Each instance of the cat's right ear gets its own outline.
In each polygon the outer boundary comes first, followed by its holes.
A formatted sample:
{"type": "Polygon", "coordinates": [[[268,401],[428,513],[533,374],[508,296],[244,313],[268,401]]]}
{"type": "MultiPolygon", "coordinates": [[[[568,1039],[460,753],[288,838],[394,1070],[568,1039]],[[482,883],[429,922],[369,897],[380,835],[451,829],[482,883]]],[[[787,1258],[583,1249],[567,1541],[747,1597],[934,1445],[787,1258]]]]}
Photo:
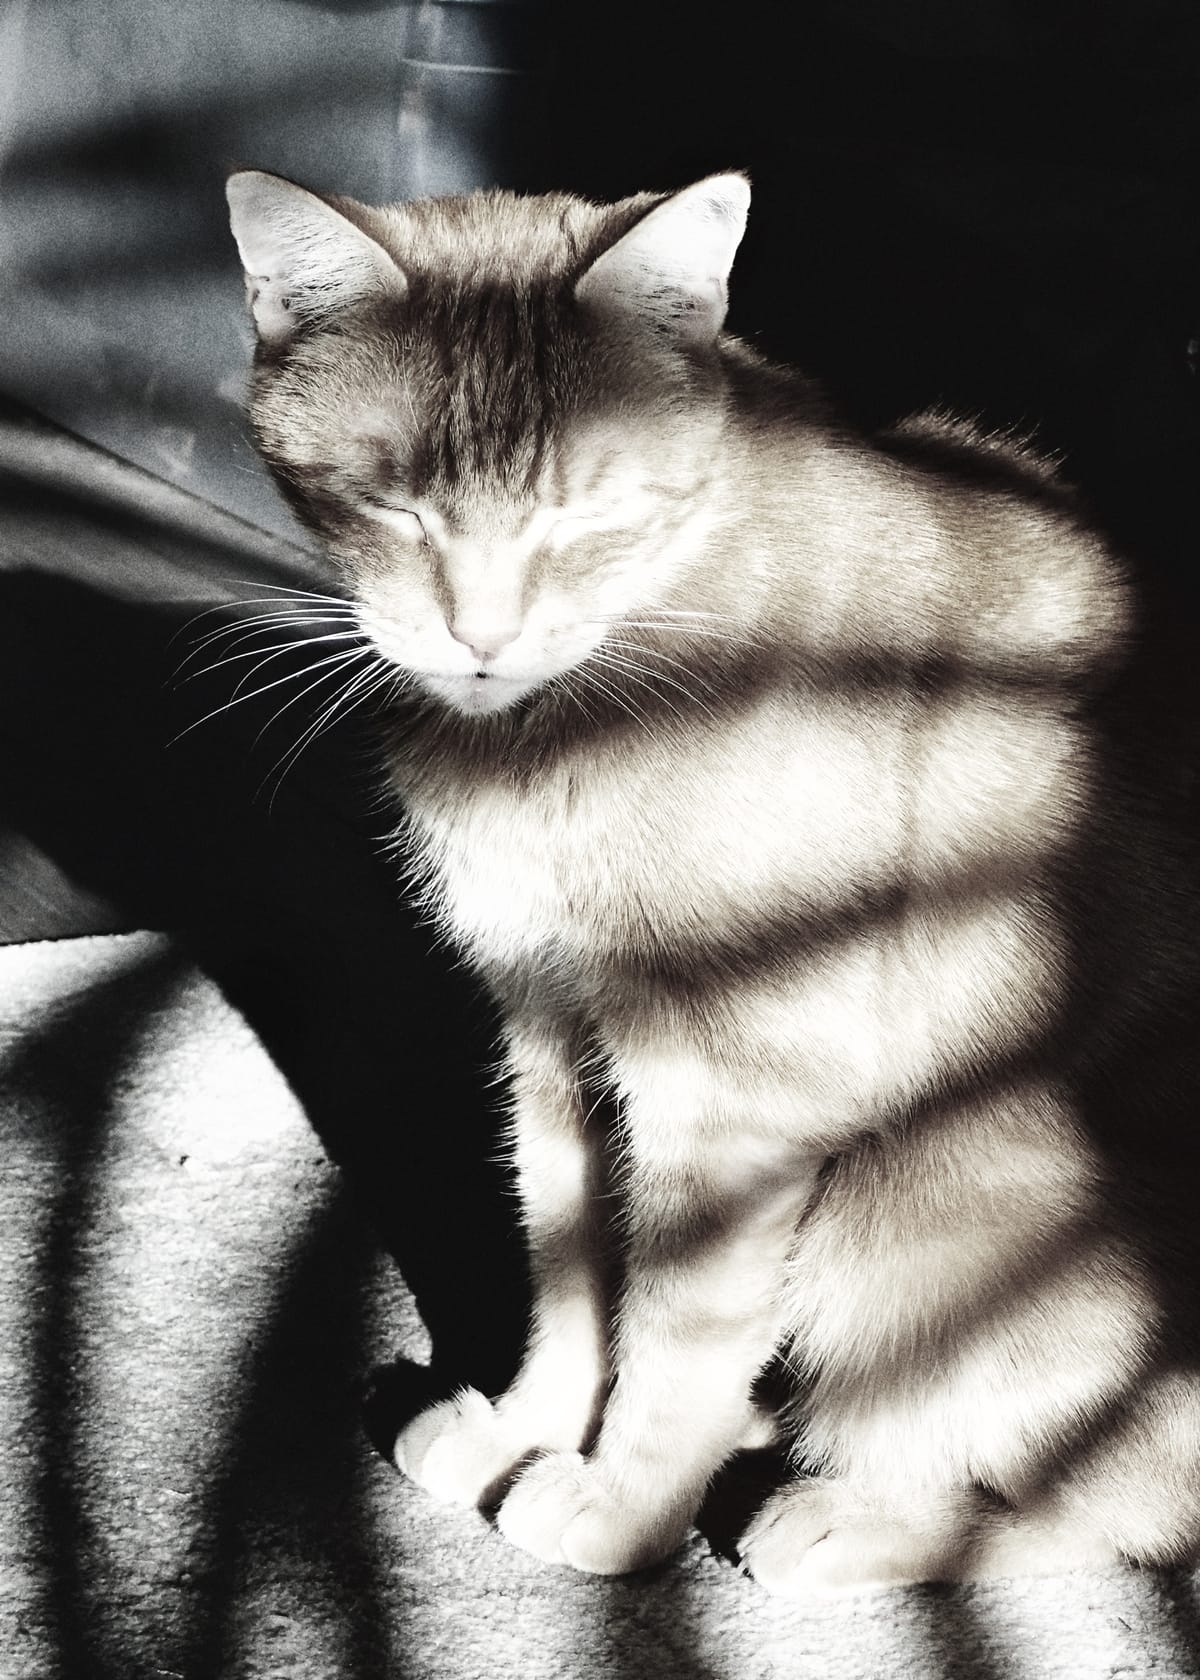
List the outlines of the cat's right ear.
{"type": "Polygon", "coordinates": [[[649,328],[659,335],[698,347],[714,341],[724,322],[727,306],[727,279],[745,227],[750,198],[750,186],[744,175],[733,173],[714,176],[676,193],[654,207],[591,264],[576,284],[575,297],[589,311],[636,328],[649,328]]]}
{"type": "Polygon", "coordinates": [[[344,308],[385,293],[401,298],[407,289],[405,277],[389,253],[324,200],[285,179],[257,170],[238,170],[229,177],[226,186],[232,229],[245,272],[248,298],[260,340],[269,346],[284,343],[303,325],[326,318],[344,308]]]}

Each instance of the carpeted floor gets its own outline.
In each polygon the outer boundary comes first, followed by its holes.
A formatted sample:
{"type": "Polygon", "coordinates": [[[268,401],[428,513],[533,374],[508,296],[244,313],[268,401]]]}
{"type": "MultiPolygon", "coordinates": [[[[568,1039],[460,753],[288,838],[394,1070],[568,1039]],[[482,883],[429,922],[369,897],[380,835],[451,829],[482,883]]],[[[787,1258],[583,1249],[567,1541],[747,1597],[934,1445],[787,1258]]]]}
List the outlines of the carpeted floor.
{"type": "Polygon", "coordinates": [[[697,1535],[681,1557],[641,1578],[605,1582],[547,1568],[506,1548],[481,1517],[436,1509],[403,1483],[367,1442],[361,1394],[365,1374],[383,1361],[424,1359],[427,1338],[400,1282],[379,1256],[287,1086],[241,1017],[165,936],[135,933],[0,949],[0,1675],[10,1680],[492,1680],[675,1680],[881,1680],[1025,1680],[1195,1677],[1200,1671],[1200,1602],[1194,1581],[1120,1575],[878,1594],[816,1607],[773,1602],[697,1535]]]}

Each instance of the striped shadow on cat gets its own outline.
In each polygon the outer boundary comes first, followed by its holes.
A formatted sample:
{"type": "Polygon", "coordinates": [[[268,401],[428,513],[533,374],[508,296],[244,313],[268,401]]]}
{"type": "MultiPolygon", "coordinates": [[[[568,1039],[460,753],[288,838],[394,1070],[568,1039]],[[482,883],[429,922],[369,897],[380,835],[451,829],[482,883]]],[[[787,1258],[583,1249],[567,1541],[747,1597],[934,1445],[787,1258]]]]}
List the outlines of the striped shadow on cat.
{"type": "Polygon", "coordinates": [[[542,1559],[604,1574],[638,1569],[679,1545],[717,1469],[777,1426],[790,1444],[795,1474],[754,1519],[741,1548],[752,1575],[779,1593],[1194,1558],[1200,1545],[1200,1386],[1195,1299],[1196,894],[1184,785],[1154,714],[1154,665],[1129,579],[1049,465],[1026,448],[931,414],[869,438],[840,421],[813,385],[723,333],[726,287],[750,192],[736,173],[611,204],[495,193],[374,208],[240,170],[227,187],[258,339],[250,407],[262,457],[337,569],[361,633],[340,671],[349,697],[382,684],[384,753],[410,885],[442,933],[466,954],[503,1010],[512,1147],[536,1296],[527,1354],[513,1386],[494,1400],[469,1390],[415,1418],[397,1442],[397,1464],[438,1499],[497,1507],[502,1534],[542,1559]],[[791,1398],[773,1421],[753,1401],[754,1380],[777,1355],[792,1378],[791,1398]]]}

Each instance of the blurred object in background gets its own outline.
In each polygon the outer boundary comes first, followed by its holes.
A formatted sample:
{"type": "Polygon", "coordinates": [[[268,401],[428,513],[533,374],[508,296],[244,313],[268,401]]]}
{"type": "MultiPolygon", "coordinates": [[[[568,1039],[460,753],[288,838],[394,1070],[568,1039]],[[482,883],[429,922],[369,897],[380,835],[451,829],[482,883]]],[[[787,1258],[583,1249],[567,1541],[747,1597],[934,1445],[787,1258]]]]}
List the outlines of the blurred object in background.
{"type": "Polygon", "coordinates": [[[0,389],[82,436],[270,530],[301,539],[246,443],[240,410],[252,345],[222,191],[230,167],[251,162],[320,189],[376,202],[517,181],[532,134],[546,52],[539,5],[518,0],[437,0],[317,5],[298,0],[212,0],[201,9],[180,0],[148,7],[139,0],[108,0],[103,8],[34,6],[8,0],[0,6],[0,284],[0,389]]]}

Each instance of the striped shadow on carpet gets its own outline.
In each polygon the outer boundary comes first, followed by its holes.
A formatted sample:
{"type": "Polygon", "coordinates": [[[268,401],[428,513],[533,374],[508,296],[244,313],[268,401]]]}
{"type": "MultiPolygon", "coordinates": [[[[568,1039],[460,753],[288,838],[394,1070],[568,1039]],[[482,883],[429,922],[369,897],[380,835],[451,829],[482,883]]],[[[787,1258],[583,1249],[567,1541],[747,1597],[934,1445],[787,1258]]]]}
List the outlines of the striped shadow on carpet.
{"type": "Polygon", "coordinates": [[[1199,1673],[1195,1581],[1121,1574],[871,1594],[817,1607],[773,1602],[697,1535],[678,1558],[636,1579],[601,1581],[546,1567],[507,1549],[480,1516],[436,1509],[402,1482],[367,1442],[360,1395],[364,1374],[383,1361],[426,1359],[426,1336],[395,1270],[380,1257],[284,1081],[242,1018],[167,937],[143,932],[0,949],[3,1164],[0,1200],[0,1666],[4,1680],[610,1680],[877,1680],[891,1675],[933,1680],[1184,1680],[1199,1673]]]}

